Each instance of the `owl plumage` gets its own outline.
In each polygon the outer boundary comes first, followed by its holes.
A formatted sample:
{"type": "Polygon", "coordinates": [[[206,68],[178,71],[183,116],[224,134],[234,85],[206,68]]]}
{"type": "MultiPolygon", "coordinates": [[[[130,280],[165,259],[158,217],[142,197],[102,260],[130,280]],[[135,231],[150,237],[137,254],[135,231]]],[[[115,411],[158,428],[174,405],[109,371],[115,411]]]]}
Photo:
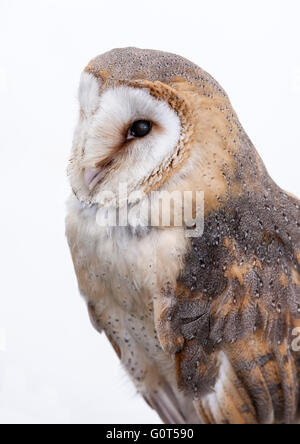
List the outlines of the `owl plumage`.
{"type": "MultiPolygon", "coordinates": [[[[67,235],[81,292],[87,303],[92,323],[99,332],[104,331],[139,392],[157,412],[165,423],[250,423],[297,423],[300,418],[300,347],[293,347],[295,329],[300,328],[300,201],[280,189],[269,176],[263,163],[241,125],[225,92],[211,76],[190,62],[176,55],[156,51],[129,48],[114,50],[98,57],[89,64],[83,73],[79,90],[80,118],[75,134],[73,152],[69,167],[69,173],[73,194],[68,204],[67,235]],[[185,228],[172,225],[102,227],[98,218],[110,212],[114,203],[109,193],[118,193],[120,183],[126,183],[129,193],[142,192],[146,201],[155,191],[201,191],[205,192],[204,233],[199,237],[187,237],[185,228]],[[132,131],[134,122],[151,122],[146,128],[144,123],[132,131]],[[99,198],[107,192],[107,199],[99,198]]],[[[141,199],[126,201],[130,208],[140,207],[141,199]]]]}

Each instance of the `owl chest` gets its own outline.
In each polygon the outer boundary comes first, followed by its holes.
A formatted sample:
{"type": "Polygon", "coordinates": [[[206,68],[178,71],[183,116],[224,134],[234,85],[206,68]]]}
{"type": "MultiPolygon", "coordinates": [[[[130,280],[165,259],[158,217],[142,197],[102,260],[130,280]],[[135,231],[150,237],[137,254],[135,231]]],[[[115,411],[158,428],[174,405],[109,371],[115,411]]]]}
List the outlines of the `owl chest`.
{"type": "MultiPolygon", "coordinates": [[[[162,363],[167,360],[162,351],[154,325],[153,304],[152,299],[158,290],[158,282],[155,268],[155,258],[151,241],[141,240],[133,240],[120,233],[110,236],[98,230],[97,236],[89,240],[86,233],[80,250],[81,260],[81,267],[84,271],[84,282],[80,283],[81,291],[89,305],[93,306],[94,315],[99,328],[103,329],[119,355],[128,372],[136,383],[149,385],[149,369],[158,360],[160,365],[166,365],[162,363]]],[[[77,271],[78,276],[82,273],[77,271]]]]}
{"type": "Polygon", "coordinates": [[[152,310],[152,298],[157,289],[157,285],[155,259],[151,243],[144,240],[141,247],[139,240],[133,240],[125,232],[108,233],[104,230],[99,230],[96,235],[86,233],[80,241],[81,266],[86,270],[88,281],[84,285],[83,294],[89,303],[96,305],[105,322],[107,312],[120,310],[125,313],[135,315],[150,314],[152,310]]]}
{"type": "Polygon", "coordinates": [[[179,232],[149,230],[142,235],[135,235],[126,227],[109,230],[98,226],[92,213],[87,214],[79,211],[70,213],[67,222],[67,233],[80,290],[89,305],[93,307],[93,322],[97,324],[97,329],[104,329],[106,334],[121,356],[123,363],[134,380],[143,383],[149,378],[149,370],[154,364],[156,368],[164,367],[164,372],[171,372],[172,363],[162,350],[157,335],[154,323],[153,300],[159,297],[161,289],[166,283],[175,282],[181,270],[182,259],[186,251],[186,240],[179,232]]]}
{"type": "Polygon", "coordinates": [[[175,282],[180,272],[183,258],[186,252],[186,240],[179,231],[150,229],[137,232],[128,227],[117,227],[109,228],[98,226],[94,211],[80,211],[77,207],[76,211],[71,211],[67,220],[67,234],[78,279],[80,290],[89,303],[102,305],[103,312],[108,306],[116,305],[126,312],[137,315],[145,311],[151,316],[153,299],[160,293],[161,289],[166,283],[175,282]]]}

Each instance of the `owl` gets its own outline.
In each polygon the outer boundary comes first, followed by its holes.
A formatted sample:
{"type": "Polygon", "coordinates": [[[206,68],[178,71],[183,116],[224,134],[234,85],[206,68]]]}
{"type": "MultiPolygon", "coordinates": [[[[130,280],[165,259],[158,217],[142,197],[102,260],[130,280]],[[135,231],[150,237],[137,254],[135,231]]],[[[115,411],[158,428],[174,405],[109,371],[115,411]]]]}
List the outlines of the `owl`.
{"type": "Polygon", "coordinates": [[[139,393],[166,424],[296,424],[300,417],[300,203],[296,198],[280,189],[270,177],[262,161],[239,121],[226,93],[211,76],[194,64],[179,56],[158,51],[126,48],[115,49],[92,60],[82,74],[79,91],[80,113],[68,170],[72,193],[67,206],[66,232],[81,293],[86,301],[92,323],[99,332],[104,332],[139,393]],[[186,193],[191,197],[187,207],[189,216],[180,223],[174,223],[186,208],[176,206],[186,193]],[[171,196],[169,220],[163,221],[161,193],[171,196]],[[199,218],[203,223],[202,230],[193,229],[199,218]],[[197,197],[200,193],[203,201],[198,214],[197,197]]]}

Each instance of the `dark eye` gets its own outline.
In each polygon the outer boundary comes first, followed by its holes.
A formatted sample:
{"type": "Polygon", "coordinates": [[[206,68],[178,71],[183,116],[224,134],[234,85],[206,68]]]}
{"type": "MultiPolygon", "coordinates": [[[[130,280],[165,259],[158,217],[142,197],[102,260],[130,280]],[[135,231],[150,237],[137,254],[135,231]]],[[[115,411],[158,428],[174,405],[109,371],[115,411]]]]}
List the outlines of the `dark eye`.
{"type": "Polygon", "coordinates": [[[150,133],[152,128],[152,124],[150,121],[146,120],[141,120],[134,122],[129,131],[129,135],[132,137],[141,138],[146,136],[150,133]]]}

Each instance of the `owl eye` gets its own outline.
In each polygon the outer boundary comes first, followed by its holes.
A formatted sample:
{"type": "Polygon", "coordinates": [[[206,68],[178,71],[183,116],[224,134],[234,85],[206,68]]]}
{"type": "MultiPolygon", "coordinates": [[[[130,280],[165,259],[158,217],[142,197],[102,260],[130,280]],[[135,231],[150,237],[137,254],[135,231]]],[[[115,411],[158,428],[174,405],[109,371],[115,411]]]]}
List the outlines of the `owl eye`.
{"type": "Polygon", "coordinates": [[[152,128],[152,124],[150,121],[146,120],[139,120],[135,122],[134,122],[130,128],[129,133],[129,138],[141,138],[146,136],[151,132],[152,128]]]}

